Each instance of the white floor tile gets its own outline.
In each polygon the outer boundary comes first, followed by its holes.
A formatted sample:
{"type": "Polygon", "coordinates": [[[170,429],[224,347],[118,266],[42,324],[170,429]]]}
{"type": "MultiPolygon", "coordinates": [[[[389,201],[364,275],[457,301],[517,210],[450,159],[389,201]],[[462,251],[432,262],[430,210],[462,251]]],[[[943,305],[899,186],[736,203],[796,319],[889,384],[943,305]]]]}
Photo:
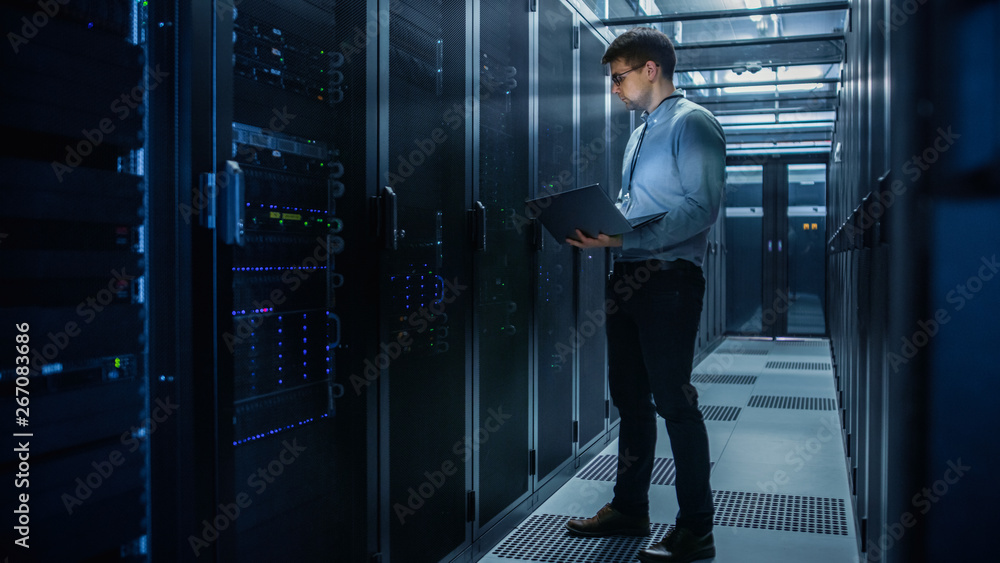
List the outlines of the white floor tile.
{"type": "MultiPolygon", "coordinates": [[[[775,563],[808,561],[818,563],[856,563],[858,555],[848,477],[839,424],[839,411],[801,410],[746,407],[751,395],[836,398],[832,371],[764,369],[768,361],[816,362],[830,363],[829,346],[802,346],[771,342],[730,340],[722,344],[720,349],[769,350],[765,356],[715,352],[694,368],[695,373],[758,375],[755,385],[698,383],[700,405],[741,406],[741,414],[736,422],[706,421],[712,459],[715,464],[710,483],[714,490],[834,499],[846,507],[847,535],[841,535],[717,525],[714,532],[717,549],[716,562],[775,563]]],[[[538,507],[534,514],[556,514],[568,516],[591,516],[613,497],[613,482],[574,478],[538,507]]],[[[653,522],[672,524],[678,510],[674,486],[652,485],[650,491],[650,517],[653,522]]],[[[664,422],[658,418],[656,457],[673,458],[664,422]]],[[[491,553],[479,560],[488,563],[521,563],[491,553]]],[[[603,448],[602,455],[617,455],[617,439],[603,448]]],[[[743,502],[743,495],[729,495],[738,502],[743,502]]]]}

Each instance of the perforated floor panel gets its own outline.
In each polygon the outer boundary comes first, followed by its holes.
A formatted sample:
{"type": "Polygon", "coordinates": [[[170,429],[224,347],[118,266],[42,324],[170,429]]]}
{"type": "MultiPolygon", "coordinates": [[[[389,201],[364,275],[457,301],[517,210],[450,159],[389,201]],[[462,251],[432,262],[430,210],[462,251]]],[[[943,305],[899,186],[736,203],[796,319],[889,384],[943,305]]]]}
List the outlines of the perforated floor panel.
{"type": "Polygon", "coordinates": [[[803,397],[769,396],[761,395],[752,395],[748,403],[748,407],[805,410],[836,410],[836,405],[835,400],[831,398],[803,397]]]}
{"type": "Polygon", "coordinates": [[[832,367],[830,363],[818,362],[802,362],[780,361],[770,361],[765,365],[765,369],[807,370],[830,370],[832,367]]]}
{"type": "Polygon", "coordinates": [[[778,341],[774,344],[779,347],[815,347],[828,349],[829,345],[827,341],[823,340],[810,340],[806,341],[778,341]]]}
{"type": "Polygon", "coordinates": [[[691,380],[694,383],[719,384],[734,384],[751,385],[755,384],[757,380],[757,376],[753,375],[710,374],[693,374],[691,380]]]}
{"type": "Polygon", "coordinates": [[[503,558],[546,563],[619,563],[625,561],[635,561],[636,551],[647,547],[660,540],[673,526],[660,523],[652,523],[650,537],[611,536],[602,538],[579,537],[570,535],[564,525],[568,519],[582,517],[547,514],[538,514],[530,517],[490,553],[496,556],[503,558]]]}
{"type": "Polygon", "coordinates": [[[734,491],[712,491],[716,509],[715,525],[785,531],[848,536],[848,523],[845,500],[841,499],[806,496],[734,491]]]}
{"type": "MultiPolygon", "coordinates": [[[[857,534],[849,477],[837,447],[827,448],[800,469],[789,470],[786,454],[808,436],[838,409],[828,340],[814,339],[779,341],[729,338],[694,368],[690,381],[698,388],[698,402],[712,439],[712,481],[715,507],[716,540],[719,563],[859,563],[857,534]],[[772,483],[778,469],[784,470],[789,481],[772,483]]],[[[481,563],[587,563],[636,562],[636,552],[661,539],[671,529],[676,515],[676,483],[676,470],[672,457],[653,459],[650,515],[653,522],[650,537],[585,538],[568,535],[564,522],[583,511],[588,518],[613,496],[612,486],[617,472],[617,440],[612,440],[582,467],[563,489],[528,512],[532,515],[482,555],[481,563]]],[[[671,456],[665,431],[658,432],[658,455],[671,456]]]]}
{"type": "MultiPolygon", "coordinates": [[[[581,479],[607,481],[614,481],[617,471],[617,455],[598,455],[575,476],[581,479]]],[[[675,485],[676,471],[673,458],[655,458],[651,480],[651,484],[662,485],[675,485]]],[[[711,466],[714,467],[715,463],[711,461],[711,466]]]]}
{"type": "Polygon", "coordinates": [[[717,421],[736,421],[741,411],[741,407],[729,406],[707,405],[703,405],[699,408],[702,411],[704,420],[717,421]]]}
{"type": "MultiPolygon", "coordinates": [[[[494,556],[504,558],[551,563],[615,563],[634,560],[636,551],[659,541],[674,525],[652,522],[652,534],[645,538],[618,536],[599,538],[583,538],[570,535],[564,526],[567,519],[591,517],[548,514],[538,514],[530,517],[491,552],[494,556]]],[[[847,536],[848,524],[845,501],[840,499],[732,491],[713,491],[715,506],[715,525],[783,531],[847,536]]]]}
{"type": "Polygon", "coordinates": [[[751,355],[767,355],[770,350],[762,349],[731,348],[726,348],[724,349],[718,349],[715,353],[726,354],[751,355]]]}

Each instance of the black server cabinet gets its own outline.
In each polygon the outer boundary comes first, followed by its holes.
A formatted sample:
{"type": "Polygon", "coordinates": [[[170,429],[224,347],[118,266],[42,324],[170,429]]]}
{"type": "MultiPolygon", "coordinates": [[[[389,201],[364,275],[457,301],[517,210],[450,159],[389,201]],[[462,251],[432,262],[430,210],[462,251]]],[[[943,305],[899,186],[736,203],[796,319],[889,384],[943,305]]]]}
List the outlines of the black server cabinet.
{"type": "Polygon", "coordinates": [[[529,192],[529,15],[527,3],[520,0],[478,2],[478,83],[475,160],[478,165],[476,201],[481,203],[485,239],[479,239],[480,250],[475,255],[475,297],[474,344],[476,369],[474,445],[478,443],[474,465],[478,531],[488,527],[531,492],[529,458],[532,421],[530,408],[532,312],[532,252],[533,231],[523,206],[529,192]]]}
{"type": "Polygon", "coordinates": [[[215,133],[215,170],[203,175],[199,189],[216,200],[213,226],[211,205],[201,216],[203,226],[216,229],[216,320],[217,512],[212,520],[184,532],[194,553],[215,549],[218,560],[358,560],[364,535],[364,448],[358,387],[350,380],[343,349],[352,309],[364,294],[365,277],[339,260],[346,248],[344,235],[368,228],[364,218],[367,136],[367,62],[367,3],[246,0],[232,5],[203,6],[214,13],[216,54],[214,131],[195,131],[195,135],[215,133]]]}
{"type": "MultiPolygon", "coordinates": [[[[578,390],[578,432],[576,437],[581,448],[606,431],[607,371],[605,291],[608,252],[604,248],[577,252],[579,263],[579,298],[575,336],[572,341],[577,350],[579,375],[578,390]]],[[[579,24],[579,93],[580,112],[578,148],[574,151],[580,186],[597,183],[610,190],[607,148],[609,79],[606,74],[608,67],[600,63],[607,45],[585,21],[579,24]]],[[[617,198],[617,191],[608,194],[617,198]]]]}
{"type": "Polygon", "coordinates": [[[384,217],[379,279],[380,295],[380,394],[382,418],[380,462],[383,547],[392,561],[438,561],[451,555],[469,542],[471,466],[479,437],[471,430],[471,304],[473,289],[469,216],[470,208],[472,110],[468,3],[446,0],[442,2],[402,1],[389,4],[387,34],[380,35],[379,205],[384,217]]]}
{"type": "Polygon", "coordinates": [[[0,312],[4,353],[0,357],[0,389],[10,413],[8,445],[0,461],[9,497],[5,551],[18,561],[142,560],[149,548],[147,438],[175,407],[172,398],[150,397],[146,380],[146,310],[144,121],[147,93],[164,82],[162,70],[145,63],[145,8],[135,3],[37,2],[4,2],[0,18],[8,43],[0,52],[0,131],[6,141],[0,164],[0,312]]]}
{"type": "MultiPolygon", "coordinates": [[[[622,187],[622,179],[624,167],[624,156],[627,144],[633,129],[633,119],[634,113],[626,108],[616,97],[611,97],[607,142],[609,166],[610,171],[608,180],[609,194],[616,199],[622,187]]],[[[617,407],[609,399],[609,424],[615,423],[619,418],[617,407]]]]}
{"type": "MultiPolygon", "coordinates": [[[[571,341],[576,324],[576,302],[574,287],[574,249],[556,240],[539,226],[540,250],[537,255],[536,303],[537,349],[536,403],[537,407],[537,476],[539,484],[573,456],[574,404],[573,396],[575,353],[571,341]]],[[[574,140],[574,13],[562,2],[551,0],[538,3],[538,165],[537,196],[560,192],[578,186],[573,162],[574,140]]]]}

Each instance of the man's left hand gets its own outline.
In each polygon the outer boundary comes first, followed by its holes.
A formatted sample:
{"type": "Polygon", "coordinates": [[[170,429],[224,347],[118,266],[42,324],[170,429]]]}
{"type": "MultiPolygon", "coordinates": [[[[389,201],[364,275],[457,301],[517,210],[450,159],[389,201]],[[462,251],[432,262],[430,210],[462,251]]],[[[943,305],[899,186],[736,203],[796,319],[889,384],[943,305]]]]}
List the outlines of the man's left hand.
{"type": "Polygon", "coordinates": [[[599,234],[597,238],[592,238],[587,236],[578,229],[576,231],[577,239],[566,238],[566,242],[578,248],[616,247],[622,247],[622,235],[617,235],[611,236],[604,234],[599,234]]]}

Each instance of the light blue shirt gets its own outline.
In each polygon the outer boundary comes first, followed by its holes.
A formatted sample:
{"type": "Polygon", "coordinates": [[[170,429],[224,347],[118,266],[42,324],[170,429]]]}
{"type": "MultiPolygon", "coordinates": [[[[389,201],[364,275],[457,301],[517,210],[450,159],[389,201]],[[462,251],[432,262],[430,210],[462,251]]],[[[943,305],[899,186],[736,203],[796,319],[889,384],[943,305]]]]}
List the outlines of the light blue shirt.
{"type": "Polygon", "coordinates": [[[723,129],[714,116],[702,106],[690,101],[678,89],[651,112],[643,112],[644,125],[633,131],[625,151],[622,185],[617,204],[627,218],[632,219],[667,212],[665,216],[623,235],[623,246],[614,253],[616,261],[643,261],[651,258],[670,261],[682,258],[702,266],[707,250],[708,233],[719,214],[725,187],[725,166],[726,144],[723,129]],[[640,136],[642,140],[634,172],[631,167],[640,136]]]}

